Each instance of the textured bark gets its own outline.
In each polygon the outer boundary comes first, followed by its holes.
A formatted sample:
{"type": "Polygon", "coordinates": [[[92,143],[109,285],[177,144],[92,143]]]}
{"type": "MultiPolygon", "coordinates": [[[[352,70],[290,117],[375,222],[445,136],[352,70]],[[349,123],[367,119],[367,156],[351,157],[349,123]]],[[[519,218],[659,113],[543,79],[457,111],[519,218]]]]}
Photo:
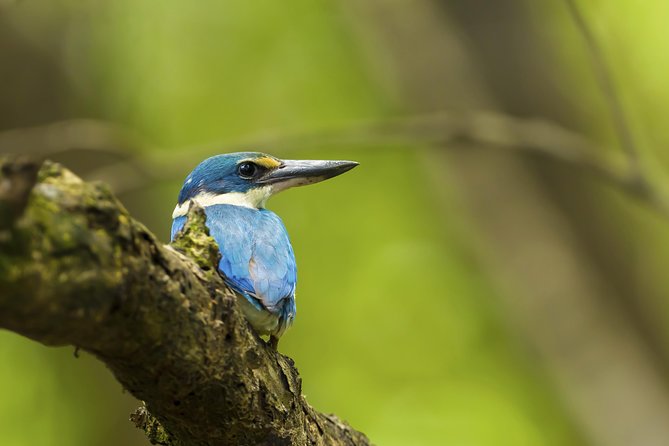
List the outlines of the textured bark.
{"type": "Polygon", "coordinates": [[[47,345],[73,345],[95,355],[109,367],[122,385],[147,405],[133,414],[133,421],[146,431],[152,443],[172,445],[368,445],[367,438],[332,415],[317,413],[301,395],[301,380],[291,359],[270,349],[250,328],[238,308],[235,296],[224,284],[213,266],[219,254],[204,225],[204,213],[199,209],[192,210],[184,233],[173,246],[163,246],[141,223],[135,222],[104,185],[85,183],[61,166],[47,162],[42,166],[27,161],[0,160],[0,326],[47,345]]]}

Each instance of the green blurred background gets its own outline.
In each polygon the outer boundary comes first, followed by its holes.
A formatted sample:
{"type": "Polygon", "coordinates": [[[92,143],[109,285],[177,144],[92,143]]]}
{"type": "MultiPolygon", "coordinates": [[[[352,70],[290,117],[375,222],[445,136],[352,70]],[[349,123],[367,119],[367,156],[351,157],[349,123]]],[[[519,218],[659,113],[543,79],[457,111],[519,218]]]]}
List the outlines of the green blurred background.
{"type": "MultiPolygon", "coordinates": [[[[437,145],[423,136],[447,125],[451,117],[476,120],[481,111],[492,111],[525,129],[539,118],[598,142],[592,156],[620,160],[622,152],[583,40],[564,0],[412,0],[156,1],[143,0],[0,0],[0,152],[40,153],[61,161],[84,178],[109,182],[132,214],[167,242],[175,200],[184,176],[206,156],[239,149],[266,150],[282,158],[356,159],[362,166],[337,180],[280,194],[268,206],[281,215],[292,237],[300,271],[297,324],[282,338],[281,351],[294,358],[303,378],[305,396],[318,410],[337,413],[380,445],[660,445],[669,443],[669,276],[669,219],[622,191],[625,186],[599,181],[592,173],[567,163],[514,150],[496,150],[466,132],[437,145]],[[416,115],[419,123],[395,138],[397,126],[416,115]]],[[[50,349],[8,332],[0,332],[0,445],[148,445],[127,419],[138,404],[95,359],[84,353],[77,360],[72,348],[50,349]]],[[[669,2],[581,0],[582,11],[609,64],[647,176],[661,183],[667,163],[669,96],[669,2]]],[[[483,120],[467,132],[518,135],[519,129],[483,120]]],[[[552,140],[551,132],[540,132],[538,139],[552,140]]]]}

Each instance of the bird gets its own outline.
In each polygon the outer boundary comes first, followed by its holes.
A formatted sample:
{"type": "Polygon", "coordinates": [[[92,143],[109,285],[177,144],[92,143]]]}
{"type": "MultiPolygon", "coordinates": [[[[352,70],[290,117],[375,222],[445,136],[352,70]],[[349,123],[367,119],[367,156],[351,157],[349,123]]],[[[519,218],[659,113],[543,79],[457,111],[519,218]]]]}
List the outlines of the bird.
{"type": "Polygon", "coordinates": [[[279,339],[292,324],[296,314],[295,294],[297,279],[297,269],[294,252],[286,229],[280,217],[264,207],[270,197],[289,188],[317,183],[344,173],[359,165],[353,161],[309,160],[283,160],[261,152],[238,152],[217,155],[204,160],[188,174],[180,191],[172,217],[171,240],[175,240],[185,225],[191,204],[197,204],[205,210],[207,228],[217,244],[221,255],[217,269],[225,283],[239,298],[243,314],[258,334],[269,337],[268,344],[277,351],[279,339]]]}

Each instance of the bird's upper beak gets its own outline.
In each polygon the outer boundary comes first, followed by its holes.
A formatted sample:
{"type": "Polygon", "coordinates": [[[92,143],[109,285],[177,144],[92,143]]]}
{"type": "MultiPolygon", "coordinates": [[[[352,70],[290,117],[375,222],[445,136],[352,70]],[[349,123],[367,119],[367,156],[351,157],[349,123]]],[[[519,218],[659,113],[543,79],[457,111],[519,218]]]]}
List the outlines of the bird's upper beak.
{"type": "Polygon", "coordinates": [[[270,171],[262,177],[257,180],[257,183],[264,184],[273,184],[275,189],[282,190],[291,187],[312,184],[340,175],[352,169],[358,165],[358,162],[348,161],[312,160],[283,160],[280,166],[270,171]]]}

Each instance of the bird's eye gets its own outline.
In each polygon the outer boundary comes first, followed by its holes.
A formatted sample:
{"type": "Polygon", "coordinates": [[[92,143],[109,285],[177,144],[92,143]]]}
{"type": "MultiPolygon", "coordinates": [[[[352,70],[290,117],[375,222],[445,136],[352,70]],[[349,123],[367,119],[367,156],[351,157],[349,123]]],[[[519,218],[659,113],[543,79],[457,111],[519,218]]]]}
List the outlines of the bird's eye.
{"type": "Polygon", "coordinates": [[[242,162],[244,163],[239,164],[238,168],[237,168],[239,176],[243,178],[249,179],[251,178],[255,175],[257,171],[257,167],[254,163],[248,162],[242,162]]]}

